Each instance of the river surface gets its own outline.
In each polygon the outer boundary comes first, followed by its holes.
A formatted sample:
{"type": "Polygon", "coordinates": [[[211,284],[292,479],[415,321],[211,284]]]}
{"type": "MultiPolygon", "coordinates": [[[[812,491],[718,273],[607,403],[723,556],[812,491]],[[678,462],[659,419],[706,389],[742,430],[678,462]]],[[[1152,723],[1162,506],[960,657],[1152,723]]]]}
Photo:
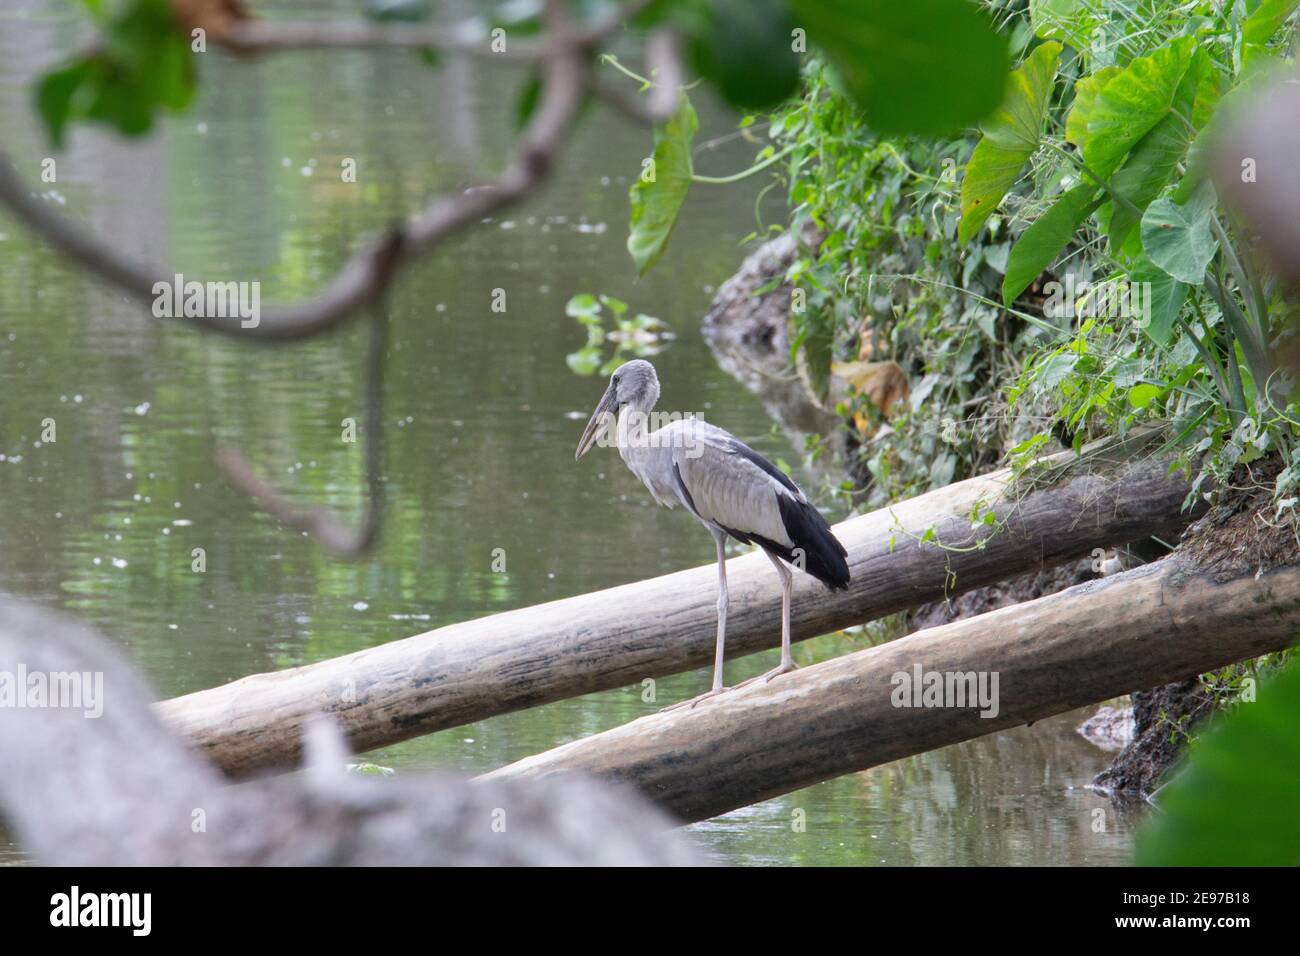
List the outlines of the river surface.
{"type": "MultiPolygon", "coordinates": [[[[125,649],[164,697],[343,654],[451,623],[711,562],[712,539],[684,515],[659,510],[611,451],[599,449],[575,465],[572,449],[604,382],[575,374],[565,360],[587,337],[564,307],[575,293],[609,293],[666,322],[676,337],[657,358],[666,409],[699,412],[790,467],[810,491],[819,483],[755,398],[719,370],[698,331],[713,290],[739,264],[744,236],[784,217],[779,188],[760,198],[763,176],[730,187],[696,186],[665,259],[639,283],[625,250],[628,185],[650,147],[650,134],[603,110],[589,112],[544,194],[459,236],[403,275],[392,298],[393,330],[386,365],[387,516],[379,549],[362,562],[339,561],[260,511],[225,482],[213,464],[217,444],[237,444],[286,495],[355,516],[362,501],[361,445],[341,441],[341,421],[363,418],[360,329],[303,345],[263,349],[170,325],[64,263],[0,213],[0,541],[0,591],[84,617],[125,649]],[[57,441],[41,442],[42,420],[56,421],[57,441]],[[207,570],[193,571],[193,549],[203,548],[207,570]],[[493,570],[494,549],[504,549],[505,571],[493,570]]],[[[316,290],[365,235],[438,193],[482,179],[508,162],[522,73],[496,62],[450,62],[435,73],[408,52],[291,53],[245,63],[205,53],[198,102],[140,141],[78,128],[64,153],[52,154],[31,110],[32,80],[86,41],[74,4],[32,1],[0,8],[0,145],[47,200],[123,249],[192,277],[260,280],[264,304],[316,290]],[[39,183],[40,161],[55,157],[57,181],[39,183]],[[357,183],[341,181],[345,159],[356,160],[357,183]]],[[[1082,714],[1072,714],[844,777],[687,828],[703,852],[724,863],[869,864],[1114,864],[1129,860],[1132,825],[1085,787],[1107,758],[1074,732],[1082,714]]],[[[704,671],[660,681],[660,705],[643,704],[638,687],[601,693],[454,729],[372,753],[363,758],[403,773],[436,766],[477,773],[623,722],[708,686],[704,671]]],[[[743,169],[756,148],[733,137],[696,155],[698,169],[716,175],[743,169]]],[[[867,646],[865,634],[834,634],[796,647],[802,664],[867,646]]],[[[733,133],[735,118],[703,99],[700,142],[733,133]]],[[[774,662],[764,654],[728,665],[728,680],[760,672],[774,662]]],[[[23,850],[0,828],[0,862],[24,862],[23,850]]],[[[355,3],[298,5],[299,14],[354,11],[355,3]]]]}

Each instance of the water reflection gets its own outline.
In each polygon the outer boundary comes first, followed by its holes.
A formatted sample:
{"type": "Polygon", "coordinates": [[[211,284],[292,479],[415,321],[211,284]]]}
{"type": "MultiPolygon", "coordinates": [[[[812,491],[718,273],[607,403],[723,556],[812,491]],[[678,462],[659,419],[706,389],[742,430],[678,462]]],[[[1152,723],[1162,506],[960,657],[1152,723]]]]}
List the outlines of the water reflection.
{"type": "MultiPolygon", "coordinates": [[[[572,375],[564,360],[586,337],[563,307],[575,292],[607,292],[667,321],[678,339],[657,361],[667,409],[700,412],[774,457],[799,462],[754,398],[718,369],[697,332],[713,288],[734,269],[761,182],[697,191],[659,269],[639,284],[623,248],[628,184],[648,146],[649,135],[593,110],[543,195],[499,220],[487,221],[404,275],[393,297],[394,325],[387,365],[387,517],[380,549],[366,562],[339,563],[252,507],[213,468],[216,444],[235,443],[287,494],[355,514],[363,485],[360,446],[341,441],[341,421],[362,416],[358,330],[297,347],[254,349],[157,323],[120,295],[80,275],[0,216],[0,363],[6,394],[0,422],[0,590],[78,613],[125,646],[163,695],[186,693],[252,673],[308,663],[473,617],[638,579],[713,559],[711,539],[682,515],[660,512],[612,454],[572,462],[573,444],[601,383],[572,375]],[[57,442],[39,441],[44,418],[57,422],[57,442]],[[491,570],[495,548],[505,549],[505,573],[491,570]],[[504,314],[489,308],[497,289],[507,296],[504,314]]],[[[461,62],[436,75],[404,53],[291,54],[238,64],[215,52],[205,56],[200,101],[153,138],[129,144],[97,131],[77,130],[47,197],[119,247],[196,277],[261,281],[264,304],[315,290],[365,235],[434,194],[500,168],[509,160],[516,77],[496,63],[461,62]],[[341,182],[342,160],[356,159],[358,183],[341,182]]],[[[701,843],[725,860],[818,862],[1090,862],[1121,857],[1127,834],[1088,835],[1080,786],[1102,765],[1064,726],[1046,725],[931,754],[821,786],[693,828],[701,843]],[[807,808],[807,832],[790,833],[790,809],[807,808]]],[[[639,688],[627,688],[463,727],[369,755],[379,764],[483,770],[643,714],[639,688]]],[[[51,0],[0,14],[0,121],[6,149],[32,179],[48,149],[29,109],[31,79],[85,40],[70,7],[51,0]]],[[[753,151],[737,142],[709,154],[710,171],[742,168],[753,151]]],[[[836,635],[797,650],[799,660],[850,649],[853,642],[836,635]]],[[[685,697],[708,679],[685,675],[660,683],[661,695],[685,697]]],[[[704,131],[725,132],[731,120],[704,103],[704,131]]],[[[732,672],[770,666],[755,658],[732,672]]]]}

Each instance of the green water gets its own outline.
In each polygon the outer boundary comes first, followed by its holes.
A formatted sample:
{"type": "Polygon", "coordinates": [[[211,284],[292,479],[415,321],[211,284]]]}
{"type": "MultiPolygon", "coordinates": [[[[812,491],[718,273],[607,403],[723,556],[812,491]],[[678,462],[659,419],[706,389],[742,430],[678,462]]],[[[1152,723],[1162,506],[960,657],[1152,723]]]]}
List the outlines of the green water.
{"type": "MultiPolygon", "coordinates": [[[[292,347],[254,348],[167,325],[60,261],[0,213],[0,541],[0,591],[82,616],[122,645],[164,697],[345,653],[463,620],[710,562],[712,539],[682,514],[660,511],[613,454],[601,449],[575,466],[572,450],[602,383],[572,374],[564,360],[585,338],[563,306],[575,292],[608,292],[669,323],[677,338],[657,359],[667,409],[702,412],[764,452],[792,463],[805,488],[818,484],[754,398],[718,369],[698,332],[713,289],[737,266],[763,181],[695,189],[666,259],[639,284],[624,249],[628,182],[648,149],[649,133],[594,109],[570,144],[548,189],[525,206],[477,226],[403,275],[392,299],[393,329],[386,365],[386,518],[381,546],[364,562],[339,562],[262,513],[226,484],[212,463],[218,443],[235,443],[288,495],[355,515],[361,503],[361,446],[340,441],[343,418],[363,419],[360,331],[292,347]],[[57,442],[39,443],[45,418],[55,419],[57,442]],[[206,573],[192,571],[193,548],[205,549],[206,573]],[[507,573],[492,571],[495,548],[505,549],[507,573]],[[495,289],[506,290],[506,312],[491,311],[495,289]]],[[[47,199],[120,247],[194,277],[259,279],[264,303],[303,296],[329,278],[362,236],[434,195],[497,171],[509,160],[519,74],[495,62],[452,63],[435,75],[407,53],[290,54],[239,64],[215,52],[203,56],[200,100],[150,138],[128,144],[102,131],[78,131],[58,163],[47,199]],[[337,173],[344,158],[356,159],[360,181],[345,184],[337,173]]],[[[1127,860],[1131,826],[1084,788],[1106,758],[1076,735],[1074,714],[839,779],[688,828],[692,839],[721,861],[818,864],[1111,863],[1127,860]],[[1105,832],[1095,832],[1094,809],[1105,808],[1105,832]]],[[[372,753],[367,759],[405,771],[437,766],[479,772],[636,717],[647,707],[631,687],[492,719],[372,753]]],[[[34,185],[48,149],[30,111],[31,80],[85,40],[69,5],[49,1],[0,10],[0,144],[34,185]]],[[[732,140],[696,157],[702,171],[724,173],[744,167],[754,148],[732,140]]],[[[863,638],[836,634],[795,649],[802,663],[864,647],[863,638]]],[[[662,698],[686,697],[708,686],[704,671],[660,682],[662,698]]],[[[730,133],[735,119],[705,101],[700,140],[730,133]]],[[[729,665],[729,680],[770,667],[767,655],[729,665]]],[[[776,189],[758,207],[766,223],[784,217],[776,189]]],[[[0,829],[0,861],[22,861],[22,850],[0,829]]]]}

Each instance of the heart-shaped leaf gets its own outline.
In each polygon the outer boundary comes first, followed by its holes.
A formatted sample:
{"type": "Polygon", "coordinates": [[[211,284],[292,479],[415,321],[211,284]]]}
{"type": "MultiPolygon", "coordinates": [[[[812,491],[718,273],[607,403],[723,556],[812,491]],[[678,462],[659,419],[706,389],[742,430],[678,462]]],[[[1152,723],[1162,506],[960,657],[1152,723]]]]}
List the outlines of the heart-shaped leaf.
{"type": "Polygon", "coordinates": [[[1088,124],[1101,89],[1107,83],[1119,73],[1121,69],[1111,66],[1078,79],[1074,86],[1074,98],[1066,123],[1066,139],[1082,149],[1086,142],[1088,134],[1088,124]]]}
{"type": "Polygon", "coordinates": [[[693,169],[691,157],[691,146],[698,127],[698,117],[688,98],[682,94],[678,110],[670,120],[655,131],[655,146],[651,165],[645,168],[630,189],[631,212],[630,229],[627,247],[637,266],[639,275],[643,276],[653,267],[665,250],[690,186],[693,169]]]}
{"type": "Polygon", "coordinates": [[[1195,37],[1180,37],[1149,55],[1134,60],[1125,68],[1114,75],[1098,89],[1087,113],[1087,132],[1083,147],[1084,160],[1095,175],[1108,179],[1133,146],[1150,130],[1168,114],[1181,81],[1189,66],[1196,43],[1195,37]]]}
{"type": "Polygon", "coordinates": [[[1186,205],[1179,205],[1169,198],[1158,199],[1149,206],[1141,220],[1141,238],[1144,251],[1150,261],[1172,277],[1190,285],[1200,285],[1204,281],[1206,270],[1217,249],[1217,242],[1212,234],[1211,219],[1214,208],[1214,192],[1203,187],[1195,193],[1186,205]]]}
{"type": "Polygon", "coordinates": [[[1175,279],[1143,258],[1130,270],[1129,281],[1134,288],[1133,301],[1141,301],[1144,312],[1139,318],[1140,326],[1148,337],[1158,344],[1166,346],[1170,342],[1172,329],[1186,296],[1187,285],[1175,279]]]}
{"type": "Polygon", "coordinates": [[[1159,196],[1185,154],[1195,131],[1192,122],[1195,101],[1204,71],[1213,68],[1208,55],[1199,49],[1182,80],[1167,115],[1137,142],[1123,166],[1112,176],[1112,191],[1126,202],[1116,202],[1109,226],[1110,245],[1113,252],[1121,249],[1131,230],[1137,226],[1148,204],[1159,196]]]}
{"type": "Polygon", "coordinates": [[[869,125],[878,133],[939,135],[976,124],[998,105],[1003,93],[1007,68],[1007,43],[995,30],[989,16],[965,0],[791,0],[796,27],[807,29],[808,39],[822,48],[838,73],[843,90],[862,111],[869,125]]]}

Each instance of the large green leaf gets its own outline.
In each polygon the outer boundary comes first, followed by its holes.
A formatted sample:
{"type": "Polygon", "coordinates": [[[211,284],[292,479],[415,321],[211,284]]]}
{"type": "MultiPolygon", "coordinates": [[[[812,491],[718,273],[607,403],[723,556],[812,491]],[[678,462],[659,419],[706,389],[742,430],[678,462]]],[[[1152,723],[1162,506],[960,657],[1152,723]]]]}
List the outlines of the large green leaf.
{"type": "Polygon", "coordinates": [[[1297,810],[1300,776],[1300,668],[1293,662],[1281,675],[1260,685],[1255,701],[1238,703],[1230,714],[1221,715],[1201,734],[1182,771],[1157,796],[1160,811],[1152,816],[1137,840],[1136,861],[1139,865],[1170,866],[1295,866],[1300,864],[1300,814],[1297,810]]]}
{"type": "Polygon", "coordinates": [[[63,146],[66,127],[76,113],[73,104],[81,89],[87,85],[92,64],[87,61],[80,61],[67,67],[46,74],[36,87],[36,109],[45,124],[50,143],[57,149],[63,146]]]}
{"type": "Polygon", "coordinates": [[[1182,80],[1167,113],[1134,147],[1127,160],[1111,179],[1112,191],[1126,202],[1116,202],[1109,226],[1109,236],[1112,253],[1120,250],[1132,229],[1137,226],[1147,205],[1159,196],[1185,154],[1195,131],[1193,124],[1194,106],[1204,70],[1212,69],[1208,54],[1199,49],[1182,80]]]}
{"type": "Polygon", "coordinates": [[[692,39],[690,44],[691,62],[696,71],[710,81],[730,104],[742,109],[759,110],[774,107],[793,94],[798,85],[800,73],[800,56],[793,50],[792,35],[793,23],[785,0],[714,0],[708,7],[708,21],[692,39]]]}
{"type": "Polygon", "coordinates": [[[961,221],[959,227],[959,241],[964,244],[970,240],[993,212],[1005,194],[1017,180],[1028,156],[1024,151],[999,147],[985,138],[978,143],[967,165],[961,188],[961,221]]]}
{"type": "Polygon", "coordinates": [[[1174,194],[1175,201],[1182,205],[1204,181],[1208,172],[1208,162],[1219,131],[1211,120],[1215,117],[1233,114],[1240,103],[1245,102],[1259,81],[1270,75],[1268,70],[1251,73],[1244,72],[1238,84],[1230,87],[1227,80],[1213,64],[1204,72],[1193,110],[1193,124],[1199,129],[1189,147],[1184,165],[1186,171],[1174,194]]]}
{"type": "Polygon", "coordinates": [[[698,128],[698,117],[688,98],[682,94],[678,110],[668,122],[655,130],[655,145],[652,170],[637,177],[630,190],[631,211],[630,230],[627,247],[637,266],[639,275],[644,276],[659,259],[668,243],[690,186],[693,169],[691,158],[691,145],[698,128]]]}
{"type": "Polygon", "coordinates": [[[1084,161],[1097,176],[1108,179],[1132,147],[1168,113],[1182,79],[1189,66],[1196,43],[1195,37],[1181,37],[1158,49],[1148,56],[1136,59],[1101,86],[1088,112],[1087,134],[1083,146],[1084,161]]]}
{"type": "Polygon", "coordinates": [[[1242,24],[1242,33],[1243,41],[1248,44],[1266,44],[1277,32],[1282,25],[1300,5],[1300,0],[1262,0],[1242,24]]]}
{"type": "Polygon", "coordinates": [[[1225,77],[1217,68],[1212,57],[1198,49],[1198,56],[1203,56],[1192,113],[1192,124],[1198,131],[1207,127],[1224,93],[1225,85],[1225,77]]]}
{"type": "Polygon", "coordinates": [[[1062,48],[1060,42],[1050,41],[1039,45],[1009,77],[1003,100],[996,110],[981,124],[981,129],[987,139],[999,146],[1032,152],[1038,146],[1057,64],[1062,48]]]}
{"type": "Polygon", "coordinates": [[[1129,280],[1131,284],[1140,286],[1142,290],[1142,300],[1147,311],[1141,326],[1146,335],[1159,345],[1169,345],[1173,327],[1186,296],[1187,285],[1175,279],[1143,257],[1130,271],[1129,280]]]}
{"type": "Polygon", "coordinates": [[[1174,278],[1194,286],[1203,283],[1207,267],[1218,246],[1213,236],[1211,224],[1215,201],[1213,190],[1202,187],[1183,205],[1179,205],[1170,198],[1160,198],[1149,206],[1141,220],[1141,236],[1143,248],[1150,261],[1174,278]]]}
{"type": "Polygon", "coordinates": [[[1089,182],[1076,186],[1058,198],[1055,203],[1020,235],[1010,252],[1002,288],[1003,300],[1008,303],[1014,301],[1057,257],[1074,236],[1080,225],[1097,206],[1098,187],[1089,182]]]}
{"type": "Polygon", "coordinates": [[[182,110],[194,96],[194,69],[186,35],[180,31],[167,0],[131,0],[110,17],[97,17],[103,32],[99,46],[71,63],[45,75],[36,87],[36,105],[53,146],[61,149],[68,124],[79,119],[107,123],[126,135],[139,135],[149,130],[158,109],[182,110]]]}
{"type": "Polygon", "coordinates": [[[1074,85],[1074,98],[1066,124],[1066,139],[1082,149],[1087,141],[1088,124],[1099,93],[1102,87],[1120,72],[1120,68],[1111,66],[1081,78],[1074,85]]]}
{"type": "Polygon", "coordinates": [[[997,34],[988,15],[966,0],[790,0],[796,26],[806,29],[809,40],[822,48],[839,75],[841,86],[863,113],[868,124],[878,133],[940,135],[977,123],[997,106],[1003,93],[1008,62],[1006,41],[997,34]]]}
{"type": "Polygon", "coordinates": [[[1163,390],[1160,386],[1148,383],[1140,383],[1129,388],[1127,396],[1130,406],[1135,409],[1145,409],[1162,394],[1163,390]]]}
{"type": "Polygon", "coordinates": [[[1038,147],[1061,46],[1056,41],[1049,41],[1036,48],[1019,68],[1010,74],[1002,103],[981,126],[984,135],[971,156],[962,184],[959,241],[964,243],[974,236],[1018,178],[1025,163],[1038,147]]]}

